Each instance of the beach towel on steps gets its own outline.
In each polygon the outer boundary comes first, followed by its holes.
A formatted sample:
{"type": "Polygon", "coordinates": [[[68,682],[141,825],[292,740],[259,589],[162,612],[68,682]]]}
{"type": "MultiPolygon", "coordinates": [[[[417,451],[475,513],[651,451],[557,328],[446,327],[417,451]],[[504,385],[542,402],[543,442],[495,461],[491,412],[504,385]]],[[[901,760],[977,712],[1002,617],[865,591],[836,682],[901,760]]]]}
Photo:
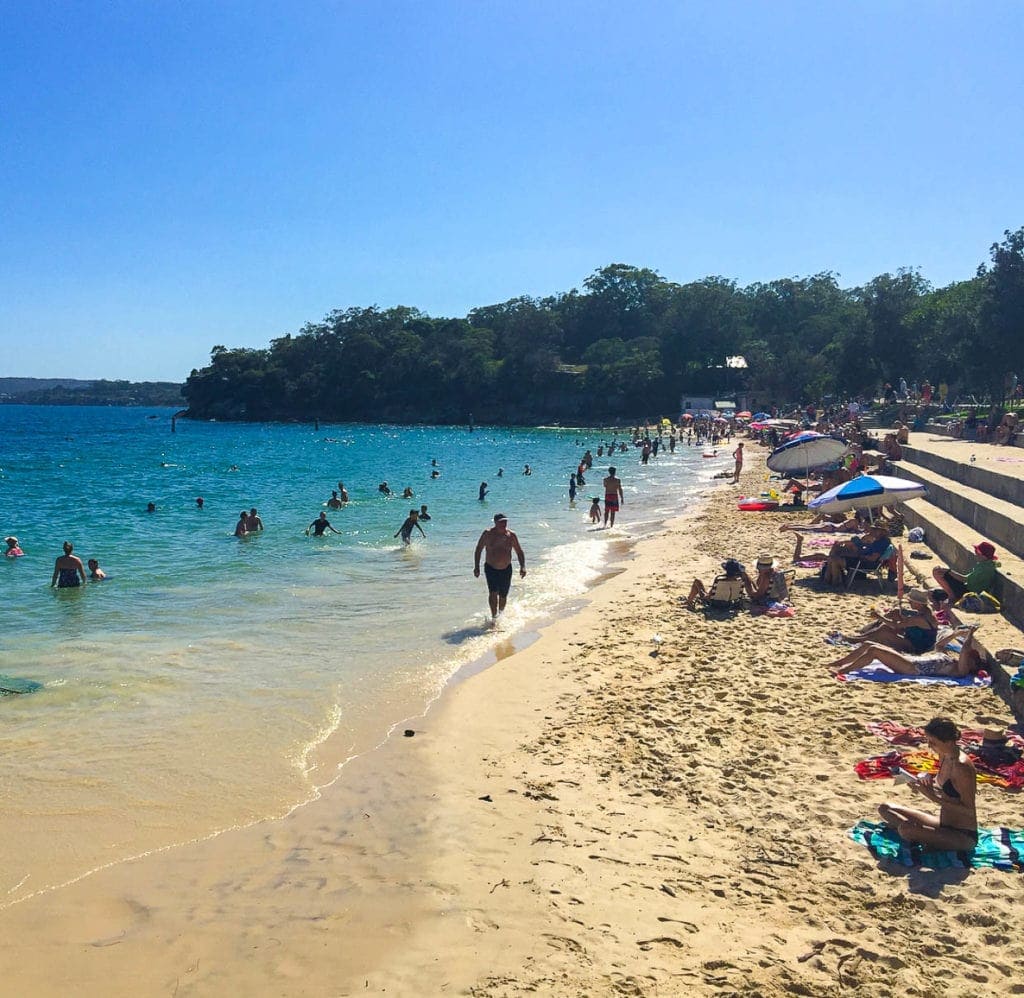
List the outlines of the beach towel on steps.
{"type": "Polygon", "coordinates": [[[1010,872],[1024,872],[1024,830],[1013,830],[1006,828],[979,828],[979,842],[973,851],[937,851],[927,850],[919,844],[905,842],[894,829],[881,823],[860,821],[848,831],[850,839],[866,847],[876,859],[890,861],[908,867],[925,867],[937,870],[951,868],[992,868],[1010,872]]]}
{"type": "Polygon", "coordinates": [[[950,677],[907,675],[894,672],[876,660],[865,668],[836,676],[839,681],[906,682],[980,688],[991,686],[991,678],[984,672],[958,678],[950,677]]]}

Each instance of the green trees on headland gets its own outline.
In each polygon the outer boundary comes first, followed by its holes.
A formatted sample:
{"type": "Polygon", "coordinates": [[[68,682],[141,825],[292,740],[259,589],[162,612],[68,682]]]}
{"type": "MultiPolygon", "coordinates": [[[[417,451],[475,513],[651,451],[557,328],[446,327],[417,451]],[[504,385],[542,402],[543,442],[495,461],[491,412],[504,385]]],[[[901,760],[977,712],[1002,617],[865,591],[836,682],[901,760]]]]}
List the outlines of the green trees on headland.
{"type": "Polygon", "coordinates": [[[843,289],[831,273],[740,286],[725,277],[710,277],[684,285],[669,282],[653,270],[614,263],[597,271],[577,290],[542,299],[524,297],[475,309],[463,318],[433,318],[412,307],[346,309],[258,349],[213,348],[209,365],[192,373],[184,389],[191,415],[207,418],[422,422],[463,422],[471,412],[477,421],[531,424],[548,421],[593,421],[675,413],[682,393],[705,395],[742,388],[765,400],[794,401],[876,393],[884,382],[923,380],[951,385],[951,391],[999,398],[1007,373],[1024,369],[1024,232],[1021,228],[991,248],[991,260],[972,278],[937,290],[913,269],[880,275],[861,287],[843,289]],[[747,369],[725,367],[726,356],[744,355],[747,369]]]}

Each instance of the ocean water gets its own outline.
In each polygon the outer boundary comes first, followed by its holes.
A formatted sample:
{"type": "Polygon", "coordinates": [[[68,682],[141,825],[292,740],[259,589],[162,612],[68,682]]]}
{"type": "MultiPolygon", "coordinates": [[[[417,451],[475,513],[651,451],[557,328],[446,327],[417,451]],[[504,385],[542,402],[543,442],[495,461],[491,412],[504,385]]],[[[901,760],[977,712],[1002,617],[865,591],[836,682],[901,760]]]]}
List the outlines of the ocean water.
{"type": "Polygon", "coordinates": [[[16,534],[26,557],[0,560],[0,673],[43,683],[38,694],[0,697],[0,828],[9,860],[0,876],[0,907],[134,855],[288,812],[343,775],[345,761],[378,745],[394,725],[421,712],[461,669],[507,655],[533,627],[575,605],[628,543],[686,508],[713,473],[732,464],[726,455],[713,462],[686,445],[641,467],[635,450],[615,457],[627,496],[616,530],[593,530],[585,497],[598,494],[608,459],[598,459],[573,508],[566,484],[583,451],[612,439],[612,431],[335,425],[233,424],[179,420],[172,435],[169,409],[0,406],[0,536],[16,534]],[[497,632],[486,627],[486,586],[471,575],[474,543],[500,509],[526,549],[528,578],[515,576],[505,619],[497,632]],[[66,538],[83,560],[95,556],[110,578],[75,590],[49,589],[53,562],[66,538]],[[306,537],[303,532],[342,480],[352,502],[327,516],[342,536],[306,537]],[[393,538],[409,509],[425,502],[433,517],[407,548],[393,538]],[[240,509],[258,506],[266,531],[242,540],[232,535],[240,509]],[[379,496],[382,479],[398,493],[408,484],[415,500],[379,496]],[[491,486],[483,503],[476,498],[483,479],[491,486]],[[431,480],[432,459],[443,473],[431,480]]]}

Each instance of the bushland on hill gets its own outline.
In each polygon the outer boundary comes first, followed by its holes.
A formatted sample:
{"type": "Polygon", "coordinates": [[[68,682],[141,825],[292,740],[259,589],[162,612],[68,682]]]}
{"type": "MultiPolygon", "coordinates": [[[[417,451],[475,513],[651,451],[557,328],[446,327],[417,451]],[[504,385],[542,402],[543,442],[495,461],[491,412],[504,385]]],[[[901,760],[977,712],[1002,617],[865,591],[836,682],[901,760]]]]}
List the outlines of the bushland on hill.
{"type": "Polygon", "coordinates": [[[597,270],[578,288],[546,298],[521,297],[471,310],[464,318],[432,317],[413,307],[339,309],[262,349],[213,347],[209,365],[191,372],[184,390],[191,415],[204,418],[419,422],[485,422],[532,424],[556,420],[590,422],[676,413],[682,395],[744,390],[754,398],[795,402],[876,394],[884,382],[923,380],[998,400],[1008,372],[1024,369],[1024,228],[1005,234],[973,277],[936,289],[914,268],[880,275],[860,287],[842,288],[832,272],[740,286],[732,279],[714,276],[682,285],[668,281],[655,270],[616,263],[597,270]],[[744,356],[747,367],[730,367],[725,359],[744,356]]]}

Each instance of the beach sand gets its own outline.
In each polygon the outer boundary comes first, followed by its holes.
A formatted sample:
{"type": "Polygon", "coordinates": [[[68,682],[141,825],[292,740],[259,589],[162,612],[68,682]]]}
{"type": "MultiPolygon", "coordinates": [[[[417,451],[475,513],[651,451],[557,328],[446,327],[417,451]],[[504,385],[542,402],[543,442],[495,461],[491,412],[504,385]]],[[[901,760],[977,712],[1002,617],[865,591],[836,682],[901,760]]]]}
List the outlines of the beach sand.
{"type": "MultiPolygon", "coordinates": [[[[888,749],[863,723],[886,718],[913,725],[945,713],[965,727],[1005,725],[1011,717],[990,690],[836,682],[824,666],[839,654],[821,636],[863,622],[877,596],[818,591],[800,570],[793,619],[690,613],[679,601],[695,575],[709,582],[722,558],[734,554],[751,567],[761,550],[788,561],[793,539],[777,530],[808,515],[737,513],[739,489],[718,482],[702,511],[641,542],[579,612],[553,623],[528,647],[458,684],[425,716],[346,769],[342,780],[292,815],[108,868],[69,886],[0,911],[7,944],[0,953],[0,977],[8,994],[487,995],[963,995],[1024,993],[1024,955],[1015,932],[1024,883],[1019,875],[986,870],[928,872],[879,866],[845,831],[888,798],[911,799],[907,789],[857,780],[852,763],[888,749]]],[[[1020,798],[983,785],[977,802],[982,825],[1022,825],[1020,798]]],[[[742,486],[758,489],[762,467],[753,454],[742,486]]]]}

